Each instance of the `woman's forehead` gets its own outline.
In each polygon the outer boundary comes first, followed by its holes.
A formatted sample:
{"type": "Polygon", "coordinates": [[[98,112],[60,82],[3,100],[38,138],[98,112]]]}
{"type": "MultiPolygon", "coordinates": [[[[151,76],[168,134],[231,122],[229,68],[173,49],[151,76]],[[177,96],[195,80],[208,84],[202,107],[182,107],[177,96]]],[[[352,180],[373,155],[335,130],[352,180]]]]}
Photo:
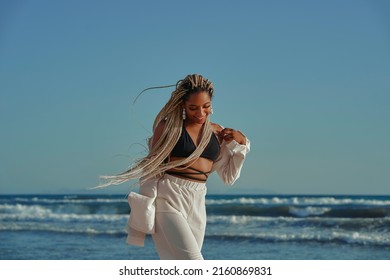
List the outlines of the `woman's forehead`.
{"type": "Polygon", "coordinates": [[[186,104],[189,105],[202,105],[211,102],[211,99],[209,94],[205,91],[200,91],[202,92],[199,92],[191,94],[190,95],[186,101],[186,104]]]}

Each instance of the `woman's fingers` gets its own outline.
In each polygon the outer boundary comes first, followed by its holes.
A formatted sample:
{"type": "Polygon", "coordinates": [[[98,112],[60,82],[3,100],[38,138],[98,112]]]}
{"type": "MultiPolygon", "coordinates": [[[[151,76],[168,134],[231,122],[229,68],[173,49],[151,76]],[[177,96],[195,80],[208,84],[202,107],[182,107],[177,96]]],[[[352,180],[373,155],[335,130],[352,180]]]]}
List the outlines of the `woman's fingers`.
{"type": "Polygon", "coordinates": [[[221,136],[224,140],[229,142],[233,140],[234,138],[233,136],[234,130],[230,128],[224,128],[221,132],[220,134],[221,136]]]}
{"type": "Polygon", "coordinates": [[[228,134],[232,134],[235,130],[230,128],[225,128],[221,131],[222,135],[228,134]]]}
{"type": "Polygon", "coordinates": [[[233,139],[242,144],[246,142],[245,139],[245,137],[240,131],[232,129],[233,128],[224,128],[221,132],[220,134],[223,139],[228,142],[232,141],[233,139]]]}

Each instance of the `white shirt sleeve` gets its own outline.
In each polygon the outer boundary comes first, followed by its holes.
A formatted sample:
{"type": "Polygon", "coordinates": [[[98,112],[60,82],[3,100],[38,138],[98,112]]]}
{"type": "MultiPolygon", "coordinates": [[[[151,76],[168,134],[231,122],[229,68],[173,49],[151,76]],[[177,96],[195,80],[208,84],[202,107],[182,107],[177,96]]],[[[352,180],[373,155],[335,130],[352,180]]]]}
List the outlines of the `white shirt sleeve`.
{"type": "Polygon", "coordinates": [[[240,174],[246,155],[250,150],[250,143],[249,139],[246,139],[246,144],[242,145],[234,140],[230,142],[223,141],[221,145],[221,149],[220,154],[213,166],[212,171],[216,171],[221,179],[226,184],[232,185],[240,176],[240,174]]]}
{"type": "Polygon", "coordinates": [[[146,181],[141,182],[139,194],[135,192],[131,192],[128,197],[128,202],[131,208],[131,212],[128,220],[127,229],[128,236],[127,237],[127,244],[131,245],[140,246],[144,246],[144,241],[146,234],[153,234],[155,230],[155,200],[157,196],[157,192],[158,178],[154,178],[146,181]]]}

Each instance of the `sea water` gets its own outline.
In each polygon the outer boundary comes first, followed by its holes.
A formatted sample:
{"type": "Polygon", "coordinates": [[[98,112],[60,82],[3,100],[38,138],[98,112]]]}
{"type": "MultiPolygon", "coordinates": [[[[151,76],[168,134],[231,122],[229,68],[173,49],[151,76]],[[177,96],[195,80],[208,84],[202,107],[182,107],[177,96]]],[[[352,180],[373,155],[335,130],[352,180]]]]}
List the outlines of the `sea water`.
{"type": "MultiPolygon", "coordinates": [[[[307,260],[344,259],[349,260],[360,259],[365,260],[390,259],[390,196],[276,195],[206,195],[207,221],[206,234],[202,250],[205,259],[223,260],[228,259],[276,260],[301,259],[307,260]]],[[[0,195],[0,259],[9,259],[82,260],[159,259],[150,236],[147,236],[144,247],[129,246],[125,243],[126,235],[126,226],[130,210],[125,196],[121,195],[0,195]]]]}

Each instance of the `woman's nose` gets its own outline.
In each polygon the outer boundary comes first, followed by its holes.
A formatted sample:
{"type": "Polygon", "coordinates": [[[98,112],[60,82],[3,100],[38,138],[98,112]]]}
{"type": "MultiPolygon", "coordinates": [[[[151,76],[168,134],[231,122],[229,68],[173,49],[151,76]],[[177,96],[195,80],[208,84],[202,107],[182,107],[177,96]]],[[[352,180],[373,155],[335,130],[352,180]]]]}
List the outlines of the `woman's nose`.
{"type": "Polygon", "coordinates": [[[205,116],[206,114],[206,110],[204,109],[200,109],[197,113],[198,116],[205,116]]]}

